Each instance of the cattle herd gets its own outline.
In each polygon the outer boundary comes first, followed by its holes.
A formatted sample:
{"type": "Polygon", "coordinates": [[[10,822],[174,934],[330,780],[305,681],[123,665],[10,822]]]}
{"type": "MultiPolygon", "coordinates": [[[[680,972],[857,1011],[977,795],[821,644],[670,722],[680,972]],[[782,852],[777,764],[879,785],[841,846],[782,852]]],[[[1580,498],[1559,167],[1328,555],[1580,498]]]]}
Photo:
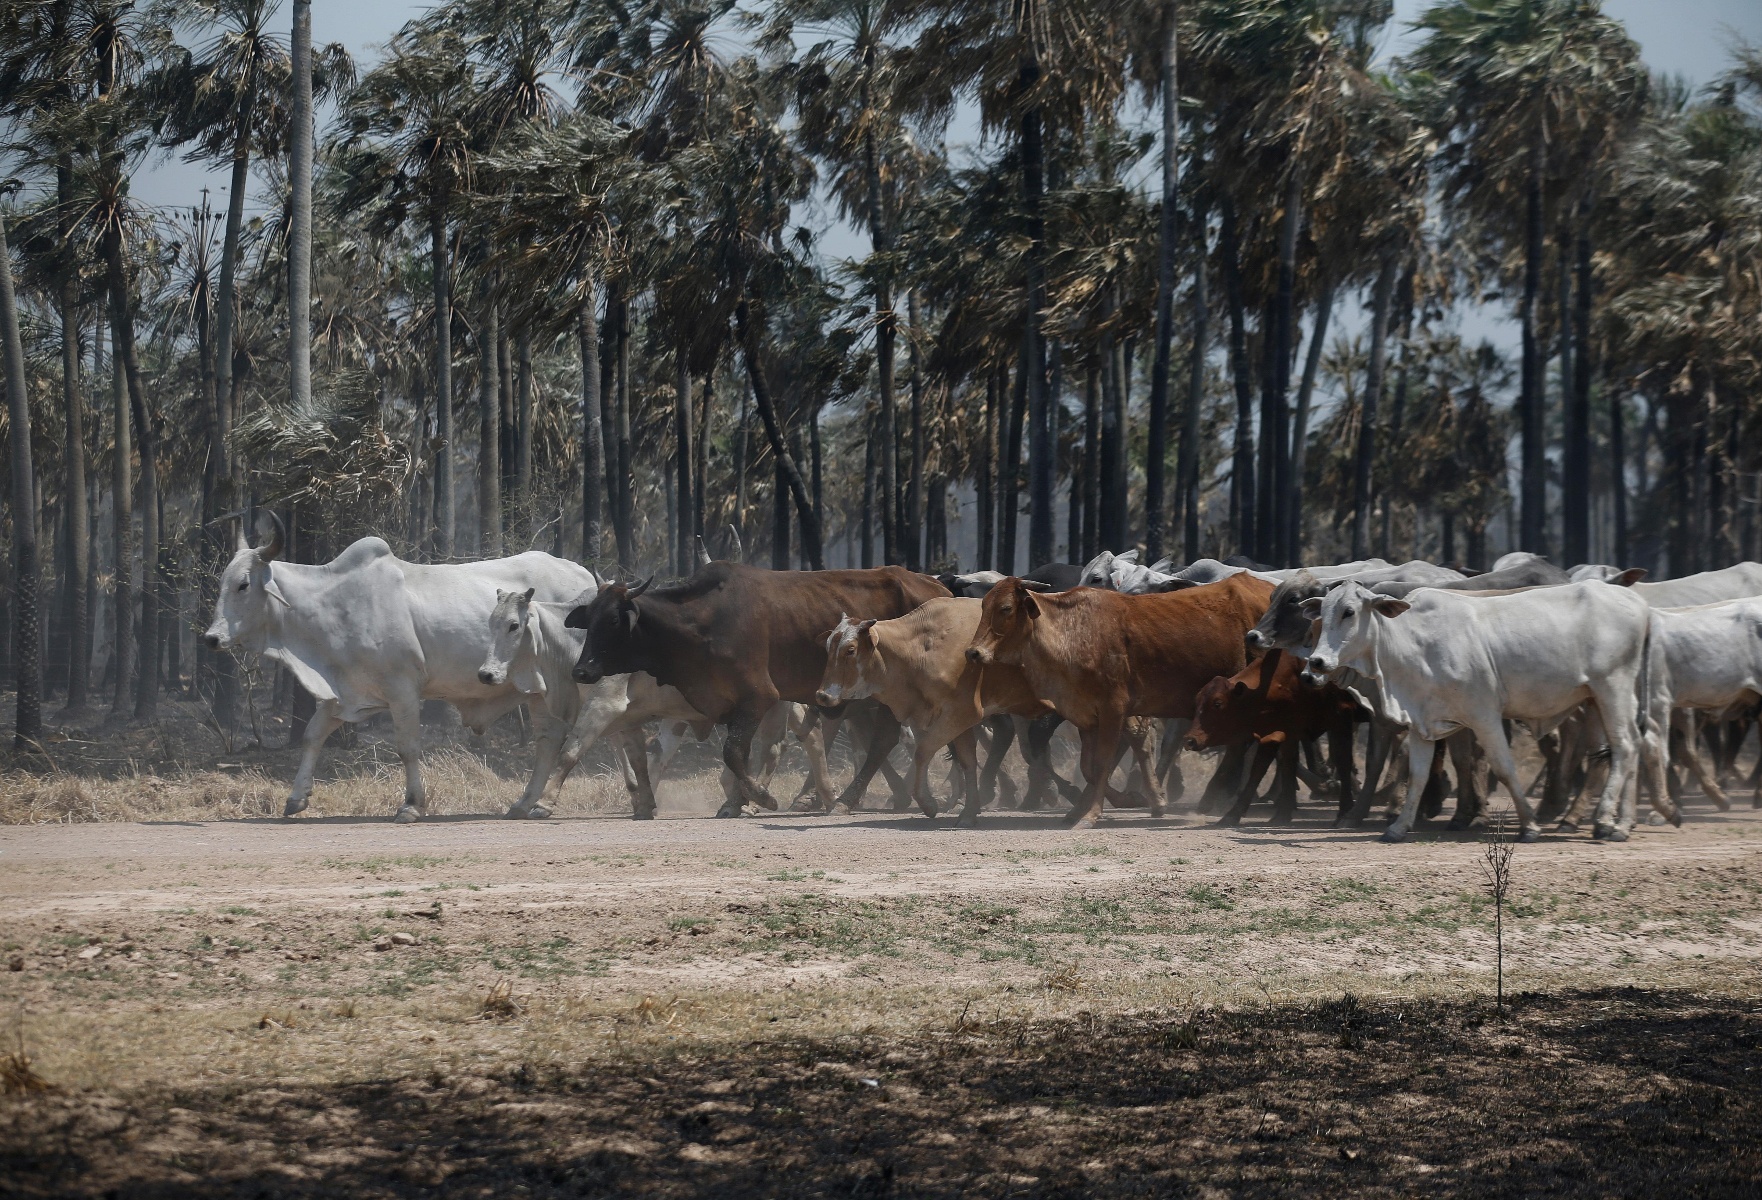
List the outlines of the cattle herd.
{"type": "Polygon", "coordinates": [[[207,645],[253,651],[280,663],[317,701],[284,815],[306,809],[321,746],[340,724],[388,712],[407,781],[396,821],[416,821],[427,807],[420,766],[422,700],[445,699],[476,732],[525,703],[538,728],[533,774],[509,817],[543,817],[584,750],[605,738],[621,761],[636,818],[654,816],[653,780],[682,740],[723,727],[723,817],[779,807],[768,786],[784,737],[794,734],[810,765],[800,804],[854,809],[881,772],[900,806],[938,814],[930,768],[945,747],[955,763],[948,780],[967,826],[991,803],[1031,809],[1069,801],[1068,826],[1093,826],[1109,803],[1159,814],[1181,788],[1183,750],[1223,752],[1198,808],[1230,825],[1242,819],[1270,769],[1274,823],[1294,818],[1298,783],[1337,800],[1337,823],[1359,824],[1381,797],[1401,802],[1382,838],[1400,842],[1421,815],[1437,815],[1454,772],[1457,829],[1480,817],[1491,774],[1514,798],[1522,841],[1552,820],[1574,829],[1592,804],[1595,837],[1626,840],[1642,788],[1661,819],[1680,824],[1676,767],[1690,771],[1716,806],[1729,806],[1718,777],[1732,769],[1762,695],[1762,563],[1647,584],[1643,571],[1588,565],[1565,571],[1532,554],[1509,554],[1479,575],[1418,561],[1267,570],[1244,560],[1139,565],[1135,553],[1102,554],[1084,567],[1054,563],[1018,577],[988,572],[930,577],[897,567],[788,573],[701,557],[693,576],[659,586],[604,581],[584,567],[540,552],[466,564],[409,564],[378,538],[363,538],[324,566],[284,562],[280,526],[261,546],[239,545],[222,576],[207,645]],[[1514,722],[1525,725],[1543,750],[1544,769],[1530,784],[1520,779],[1510,740],[1514,722]],[[1049,750],[1063,721],[1079,733],[1081,783],[1059,776],[1049,750]],[[857,754],[855,778],[835,789],[825,754],[842,728],[857,754]],[[1001,767],[1013,745],[1027,762],[1025,791],[1001,767]],[[888,762],[905,734],[913,747],[909,779],[888,762]],[[1132,759],[1123,789],[1110,782],[1127,753],[1132,759]]]}

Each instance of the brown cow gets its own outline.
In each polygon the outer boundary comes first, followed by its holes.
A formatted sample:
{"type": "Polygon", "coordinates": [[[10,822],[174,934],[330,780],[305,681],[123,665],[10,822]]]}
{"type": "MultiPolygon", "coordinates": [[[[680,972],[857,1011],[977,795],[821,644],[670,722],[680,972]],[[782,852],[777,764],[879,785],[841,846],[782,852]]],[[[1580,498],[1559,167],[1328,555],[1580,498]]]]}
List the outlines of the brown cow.
{"type": "MultiPolygon", "coordinates": [[[[1274,649],[1231,677],[1216,677],[1198,693],[1195,719],[1186,741],[1190,749],[1204,750],[1256,741],[1263,747],[1277,747],[1279,766],[1273,792],[1275,808],[1272,824],[1289,824],[1295,815],[1297,750],[1300,744],[1328,734],[1333,767],[1340,790],[1339,812],[1342,817],[1352,804],[1353,728],[1362,711],[1357,699],[1332,683],[1316,689],[1301,683],[1302,657],[1274,649]]],[[[1233,808],[1220,819],[1219,824],[1236,825],[1255,796],[1253,787],[1245,787],[1233,808]]]]}
{"type": "MultiPolygon", "coordinates": [[[[663,684],[676,686],[698,713],[728,729],[723,754],[737,789],[717,815],[736,817],[747,803],[775,810],[778,802],[752,778],[748,765],[752,738],[762,718],[778,700],[813,704],[825,663],[825,640],[845,614],[886,619],[902,616],[927,600],[949,593],[932,578],[899,568],[780,573],[726,561],[703,566],[687,580],[650,590],[647,583],[631,590],[620,583],[603,587],[590,603],[573,609],[565,624],[588,632],[573,674],[578,682],[592,683],[608,675],[645,670],[663,684]]],[[[886,725],[871,742],[866,759],[838,803],[848,804],[861,796],[886,753],[896,743],[897,725],[883,709],[886,725]]]]}
{"type": "MultiPolygon", "coordinates": [[[[1274,585],[1244,573],[1218,583],[1170,593],[1135,596],[1087,588],[1037,595],[1013,577],[996,585],[983,600],[983,619],[967,652],[975,662],[1019,664],[1037,695],[1078,728],[1082,736],[1085,797],[1067,820],[1075,827],[1090,827],[1099,819],[1107,777],[1127,718],[1137,715],[1191,720],[1198,691],[1217,675],[1232,675],[1246,664],[1243,637],[1264,611],[1274,585]]],[[[1148,770],[1153,808],[1161,806],[1160,786],[1148,770]]]]}
{"type": "Polygon", "coordinates": [[[915,735],[913,795],[925,812],[935,811],[928,773],[936,753],[949,743],[965,777],[966,804],[960,819],[964,825],[975,825],[982,801],[977,768],[975,727],[988,716],[1002,713],[1031,718],[1050,712],[1049,706],[1036,698],[1020,668],[999,663],[984,667],[964,655],[981,618],[982,601],[971,598],[932,599],[905,616],[886,621],[844,619],[828,639],[824,676],[815,702],[830,708],[855,699],[874,696],[915,735]]]}

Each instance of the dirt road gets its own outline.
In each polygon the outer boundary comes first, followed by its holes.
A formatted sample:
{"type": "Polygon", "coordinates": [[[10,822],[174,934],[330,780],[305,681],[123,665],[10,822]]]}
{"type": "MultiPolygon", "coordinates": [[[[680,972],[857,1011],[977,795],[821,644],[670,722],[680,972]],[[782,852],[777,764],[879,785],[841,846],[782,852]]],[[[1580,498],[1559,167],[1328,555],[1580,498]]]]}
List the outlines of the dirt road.
{"type": "MultiPolygon", "coordinates": [[[[1189,815],[1160,821],[1116,815],[1100,830],[1072,836],[1049,817],[988,815],[976,832],[912,816],[782,817],[734,821],[586,819],[522,822],[456,816],[405,827],[360,818],[0,827],[1,1001],[39,1075],[62,1089],[121,1099],[194,1088],[210,1107],[244,1090],[378,1088],[397,1080],[562,1078],[620,1063],[799,1054],[788,1046],[861,1038],[880,1046],[919,1045],[928,1030],[1020,1028],[1030,1041],[1067,1022],[1316,1010],[1345,996],[1386,1017],[1388,1004],[1482,1004],[1492,991],[1493,949],[1478,836],[1426,831],[1404,847],[1329,828],[1315,805],[1294,828],[1209,829],[1189,815]]],[[[1622,847],[1556,835],[1518,849],[1505,963],[1509,990],[1562,995],[1574,989],[1690,990],[1745,1005],[1762,991],[1762,813],[1711,814],[1703,805],[1682,830],[1643,827],[1622,847]]],[[[47,1127],[15,1124],[12,1148],[47,1127]]],[[[95,1120],[84,1101],[68,1121],[95,1120]]]]}

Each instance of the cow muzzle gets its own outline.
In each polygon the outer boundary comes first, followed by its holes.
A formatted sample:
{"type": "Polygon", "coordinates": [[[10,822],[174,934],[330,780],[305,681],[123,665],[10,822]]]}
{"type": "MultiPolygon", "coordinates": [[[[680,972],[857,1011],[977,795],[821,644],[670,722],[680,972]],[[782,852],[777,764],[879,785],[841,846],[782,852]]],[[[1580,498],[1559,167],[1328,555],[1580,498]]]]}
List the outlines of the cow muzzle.
{"type": "Polygon", "coordinates": [[[571,676],[576,682],[589,685],[596,684],[603,678],[603,673],[599,670],[597,663],[587,662],[579,662],[571,669],[571,676]]]}
{"type": "Polygon", "coordinates": [[[992,652],[988,649],[977,646],[971,646],[966,651],[966,656],[969,662],[982,665],[989,665],[992,660],[992,652]]]}
{"type": "Polygon", "coordinates": [[[204,635],[204,642],[208,649],[212,651],[219,651],[222,647],[222,639],[219,634],[210,632],[204,635]]]}
{"type": "Polygon", "coordinates": [[[499,673],[488,668],[479,669],[478,676],[481,683],[492,686],[498,686],[504,681],[499,675],[499,673]]]}
{"type": "Polygon", "coordinates": [[[837,690],[822,688],[815,693],[815,705],[823,709],[838,707],[842,702],[837,690]]]}
{"type": "Polygon", "coordinates": [[[1245,644],[1248,650],[1254,651],[1266,648],[1269,639],[1258,629],[1252,629],[1244,635],[1245,644]]]}

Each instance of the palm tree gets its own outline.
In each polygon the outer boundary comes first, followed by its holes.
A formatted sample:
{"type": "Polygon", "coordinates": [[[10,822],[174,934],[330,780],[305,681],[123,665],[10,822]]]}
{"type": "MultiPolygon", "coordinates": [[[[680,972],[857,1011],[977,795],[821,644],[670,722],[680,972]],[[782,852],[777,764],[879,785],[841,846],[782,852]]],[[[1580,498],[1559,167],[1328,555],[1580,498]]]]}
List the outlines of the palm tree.
{"type": "Polygon", "coordinates": [[[384,62],[362,78],[344,102],[345,136],[339,168],[348,180],[340,203],[346,212],[371,211],[370,228],[394,227],[410,215],[420,215],[427,227],[431,281],[433,335],[431,380],[435,399],[434,501],[436,517],[434,552],[444,559],[455,553],[455,512],[453,478],[452,269],[449,223],[454,200],[470,186],[475,166],[476,133],[469,120],[475,93],[475,73],[461,38],[452,30],[422,31],[406,29],[393,39],[384,62]]]}
{"type": "Polygon", "coordinates": [[[1521,548],[1545,552],[1546,468],[1540,297],[1546,229],[1559,223],[1644,104],[1647,80],[1636,46],[1619,22],[1603,14],[1596,0],[1446,0],[1425,11],[1417,24],[1427,34],[1407,63],[1422,82],[1441,89],[1436,129],[1442,136],[1442,186],[1447,203],[1502,247],[1520,248],[1522,288],[1520,307],[1524,348],[1519,406],[1522,444],[1521,548]]]}
{"type": "Polygon", "coordinates": [[[312,406],[311,359],[312,178],[314,143],[313,114],[311,0],[293,0],[293,25],[291,43],[293,93],[289,180],[292,194],[289,239],[289,318],[290,397],[297,410],[312,406]]]}
{"type": "Polygon", "coordinates": [[[16,681],[15,752],[40,751],[42,686],[39,646],[40,570],[36,532],[39,519],[31,446],[32,432],[28,387],[9,249],[6,242],[4,216],[0,213],[0,349],[4,354],[4,371],[10,425],[14,559],[13,659],[16,681]]]}

